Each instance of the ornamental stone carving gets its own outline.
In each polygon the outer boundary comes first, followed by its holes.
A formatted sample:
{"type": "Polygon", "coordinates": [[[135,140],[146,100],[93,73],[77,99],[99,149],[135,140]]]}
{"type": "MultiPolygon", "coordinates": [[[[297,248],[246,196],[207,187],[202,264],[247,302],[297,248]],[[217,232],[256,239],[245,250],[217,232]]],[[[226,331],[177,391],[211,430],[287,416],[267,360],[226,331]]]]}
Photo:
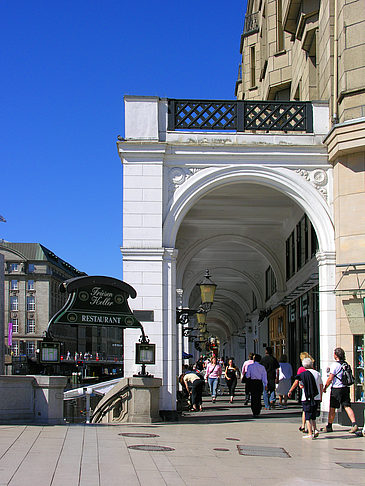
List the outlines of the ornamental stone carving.
{"type": "Polygon", "coordinates": [[[202,169],[200,168],[192,168],[174,167],[169,169],[168,176],[168,190],[169,200],[173,196],[174,192],[187,180],[196,173],[202,169]]]}
{"type": "Polygon", "coordinates": [[[328,176],[326,171],[322,169],[315,169],[311,171],[306,170],[302,169],[298,169],[295,171],[313,185],[327,201],[327,194],[328,196],[327,190],[328,176]]]}

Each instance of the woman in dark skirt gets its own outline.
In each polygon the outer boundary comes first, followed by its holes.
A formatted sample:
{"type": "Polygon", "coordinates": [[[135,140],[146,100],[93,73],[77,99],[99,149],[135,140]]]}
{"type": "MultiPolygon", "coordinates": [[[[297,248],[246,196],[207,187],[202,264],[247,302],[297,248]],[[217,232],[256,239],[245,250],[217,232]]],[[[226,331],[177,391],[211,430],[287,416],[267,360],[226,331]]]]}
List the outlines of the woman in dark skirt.
{"type": "Polygon", "coordinates": [[[237,383],[237,378],[239,378],[240,374],[239,370],[235,364],[234,362],[234,358],[230,358],[228,362],[228,364],[225,370],[225,377],[226,381],[229,391],[230,399],[230,403],[232,403],[234,398],[235,390],[237,383]]]}

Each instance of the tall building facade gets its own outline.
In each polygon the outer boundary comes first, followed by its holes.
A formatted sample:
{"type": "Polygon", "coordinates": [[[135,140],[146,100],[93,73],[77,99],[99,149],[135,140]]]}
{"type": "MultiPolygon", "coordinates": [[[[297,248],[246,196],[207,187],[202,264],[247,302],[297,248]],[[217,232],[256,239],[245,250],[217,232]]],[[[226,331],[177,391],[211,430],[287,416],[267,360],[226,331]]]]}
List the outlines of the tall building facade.
{"type": "MultiPolygon", "coordinates": [[[[329,130],[323,139],[323,144],[327,147],[328,159],[333,168],[333,201],[331,205],[335,231],[336,293],[336,344],[344,348],[349,359],[356,370],[360,370],[364,348],[365,246],[365,15],[364,0],[249,0],[240,45],[242,59],[235,91],[238,100],[266,100],[272,102],[289,101],[310,101],[317,100],[329,106],[329,130]]],[[[360,389],[355,393],[360,399],[360,389]]]]}
{"type": "Polygon", "coordinates": [[[68,279],[80,276],[84,274],[39,243],[16,243],[0,241],[0,252],[4,257],[4,307],[2,311],[4,315],[5,329],[5,346],[7,350],[5,358],[6,363],[11,364],[11,356],[26,356],[34,359],[38,341],[42,340],[50,319],[65,303],[66,295],[59,292],[59,284],[68,279]]]}

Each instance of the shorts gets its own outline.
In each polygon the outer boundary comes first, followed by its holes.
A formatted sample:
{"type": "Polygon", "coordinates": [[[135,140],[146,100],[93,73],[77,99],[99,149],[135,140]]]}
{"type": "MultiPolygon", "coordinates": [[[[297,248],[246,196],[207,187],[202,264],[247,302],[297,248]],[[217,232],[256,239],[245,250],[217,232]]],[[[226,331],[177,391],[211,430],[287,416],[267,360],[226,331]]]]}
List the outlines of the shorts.
{"type": "Polygon", "coordinates": [[[341,407],[349,407],[351,406],[350,395],[350,391],[349,387],[333,388],[333,386],[331,390],[330,401],[330,407],[333,408],[337,409],[341,407]]]}
{"type": "Polygon", "coordinates": [[[305,400],[307,401],[302,401],[303,412],[305,413],[305,419],[308,420],[316,420],[317,414],[318,404],[317,400],[314,404],[309,401],[305,400]]]}

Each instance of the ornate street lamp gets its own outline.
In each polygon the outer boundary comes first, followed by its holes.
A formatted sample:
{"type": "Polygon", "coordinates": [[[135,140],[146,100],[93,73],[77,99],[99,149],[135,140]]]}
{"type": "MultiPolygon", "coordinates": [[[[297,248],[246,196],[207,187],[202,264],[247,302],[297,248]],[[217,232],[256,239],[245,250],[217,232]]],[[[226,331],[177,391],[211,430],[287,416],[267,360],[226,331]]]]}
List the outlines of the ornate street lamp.
{"type": "Polygon", "coordinates": [[[196,311],[197,320],[199,327],[205,324],[206,324],[206,319],[207,313],[199,309],[197,313],[196,311]]]}
{"type": "Polygon", "coordinates": [[[200,288],[201,295],[201,299],[202,303],[199,310],[202,309],[206,314],[210,310],[212,306],[217,285],[211,280],[211,276],[208,269],[207,269],[204,277],[202,281],[198,284],[197,284],[200,288]]]}
{"type": "Polygon", "coordinates": [[[211,276],[208,269],[202,281],[196,285],[199,285],[201,296],[201,303],[199,306],[198,310],[196,310],[185,308],[179,308],[176,310],[177,322],[184,325],[188,324],[190,320],[190,317],[196,314],[197,316],[197,320],[199,324],[205,324],[206,320],[206,315],[210,310],[212,306],[215,292],[217,285],[211,280],[211,276]]]}

